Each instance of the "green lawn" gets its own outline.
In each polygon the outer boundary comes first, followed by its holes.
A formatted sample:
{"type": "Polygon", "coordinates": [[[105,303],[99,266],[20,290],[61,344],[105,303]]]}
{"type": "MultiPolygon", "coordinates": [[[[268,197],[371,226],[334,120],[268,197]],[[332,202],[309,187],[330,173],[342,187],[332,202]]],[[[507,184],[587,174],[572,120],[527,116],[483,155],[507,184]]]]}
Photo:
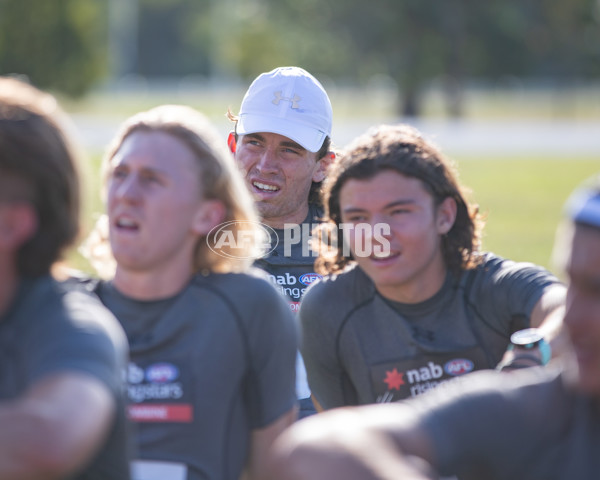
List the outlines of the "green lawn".
{"type": "Polygon", "coordinates": [[[579,158],[566,159],[538,157],[516,158],[515,157],[483,159],[457,158],[462,183],[470,187],[472,191],[472,200],[479,204],[480,210],[487,218],[483,240],[484,249],[515,260],[534,262],[555,271],[550,258],[556,229],[561,217],[562,208],[565,201],[574,188],[583,180],[600,171],[600,163],[598,158],[579,158]]]}
{"type": "MultiPolygon", "coordinates": [[[[555,271],[550,259],[555,231],[561,217],[562,205],[572,190],[582,181],[600,170],[600,163],[597,158],[575,157],[568,160],[555,158],[535,157],[511,158],[455,158],[458,164],[461,182],[472,190],[471,199],[476,202],[487,219],[483,239],[483,248],[514,260],[531,261],[555,271]]],[[[84,228],[89,229],[102,208],[97,191],[99,184],[98,173],[100,160],[99,155],[94,155],[88,173],[91,181],[86,193],[87,203],[84,228]]],[[[70,254],[70,262],[77,268],[89,270],[87,264],[75,251],[70,254]]]]}

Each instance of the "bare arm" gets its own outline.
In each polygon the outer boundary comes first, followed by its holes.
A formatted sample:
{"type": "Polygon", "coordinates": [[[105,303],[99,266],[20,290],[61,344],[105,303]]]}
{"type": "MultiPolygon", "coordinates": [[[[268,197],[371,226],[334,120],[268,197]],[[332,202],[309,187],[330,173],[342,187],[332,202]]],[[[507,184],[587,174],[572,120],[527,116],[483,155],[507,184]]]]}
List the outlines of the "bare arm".
{"type": "Polygon", "coordinates": [[[436,478],[429,464],[433,459],[432,448],[426,432],[415,423],[410,411],[400,404],[335,409],[303,420],[290,427],[275,443],[271,453],[267,478],[271,480],[328,480],[334,478],[342,478],[346,480],[389,480],[401,478],[420,480],[436,478]]]}
{"type": "MultiPolygon", "coordinates": [[[[552,309],[544,308],[540,303],[544,298],[541,299],[536,306],[532,315],[532,326],[536,323],[542,332],[545,338],[550,344],[552,351],[552,358],[562,357],[565,353],[570,351],[569,342],[567,335],[563,327],[563,319],[565,310],[564,299],[564,293],[563,291],[562,300],[559,305],[552,309]],[[542,319],[538,324],[536,319],[542,319]]],[[[557,300],[550,295],[549,301],[557,300]]]]}
{"type": "MultiPolygon", "coordinates": [[[[539,328],[545,338],[550,344],[552,352],[552,358],[560,357],[563,352],[568,351],[568,344],[565,335],[562,331],[562,320],[564,312],[566,289],[563,285],[555,285],[546,289],[534,307],[531,314],[530,321],[531,327],[539,328]]],[[[519,361],[522,365],[529,366],[537,365],[534,359],[525,358],[517,359],[518,355],[512,350],[507,350],[504,355],[502,360],[499,365],[502,369],[510,369],[515,362],[519,361]]],[[[535,349],[529,356],[533,355],[541,361],[541,355],[539,351],[535,349]]]]}
{"type": "Polygon", "coordinates": [[[535,305],[531,315],[530,322],[531,326],[539,328],[543,331],[545,338],[550,341],[558,335],[562,326],[562,316],[556,314],[561,312],[565,304],[566,288],[561,285],[556,285],[546,289],[542,296],[535,305]]]}
{"type": "Polygon", "coordinates": [[[267,426],[263,428],[254,430],[251,434],[250,450],[246,467],[243,477],[244,480],[263,480],[265,477],[265,465],[272,446],[276,438],[288,427],[295,422],[297,415],[297,407],[294,407],[267,426]]]}
{"type": "Polygon", "coordinates": [[[62,478],[78,469],[90,460],[106,437],[116,409],[114,400],[107,387],[92,376],[81,373],[61,373],[43,379],[35,384],[21,397],[14,400],[0,402],[0,479],[47,479],[62,478]]]}

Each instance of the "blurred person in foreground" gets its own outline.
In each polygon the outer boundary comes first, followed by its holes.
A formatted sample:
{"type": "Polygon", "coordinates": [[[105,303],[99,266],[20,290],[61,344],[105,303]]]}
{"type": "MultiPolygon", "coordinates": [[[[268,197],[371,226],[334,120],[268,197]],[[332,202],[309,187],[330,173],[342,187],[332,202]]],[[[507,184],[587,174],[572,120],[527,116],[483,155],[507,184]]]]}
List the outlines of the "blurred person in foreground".
{"type": "Polygon", "coordinates": [[[424,393],[450,379],[476,370],[496,368],[500,361],[522,365],[546,362],[549,358],[516,356],[514,351],[506,352],[512,333],[531,327],[539,327],[549,342],[560,323],[549,320],[551,313],[563,304],[565,286],[546,269],[529,263],[511,261],[479,249],[482,222],[475,207],[467,202],[463,188],[458,182],[454,164],[415,128],[400,124],[375,127],[356,139],[331,167],[323,187],[325,219],[314,236],[320,255],[317,261],[317,272],[327,276],[310,286],[303,299],[299,312],[303,333],[301,351],[304,358],[310,387],[317,404],[326,409],[342,406],[395,401],[424,393]]]}
{"type": "Polygon", "coordinates": [[[577,189],[567,202],[565,223],[559,228],[555,248],[555,255],[569,278],[563,323],[569,351],[545,367],[535,367],[506,373],[493,371],[478,372],[449,383],[421,397],[394,404],[341,409],[325,413],[296,426],[283,435],[274,449],[276,453],[272,479],[286,480],[343,478],[347,480],[406,478],[416,479],[437,478],[437,474],[456,475],[461,479],[485,479],[562,480],[598,478],[600,442],[600,175],[577,189]]]}
{"type": "Polygon", "coordinates": [[[51,272],[79,234],[80,196],[79,162],[68,133],[66,117],[52,96],[14,78],[0,78],[0,478],[55,479],[130,479],[123,378],[127,357],[127,342],[121,326],[96,298],[83,290],[78,291],[57,280],[51,272]]]}
{"type": "MultiPolygon", "coordinates": [[[[323,210],[320,203],[319,190],[334,155],[331,142],[332,120],[332,108],[328,95],[319,81],[307,71],[298,67],[280,67],[258,76],[249,87],[242,101],[238,116],[228,112],[228,116],[235,124],[234,131],[229,134],[228,144],[244,174],[246,183],[253,197],[263,223],[270,234],[270,248],[268,254],[257,260],[254,264],[268,273],[272,281],[288,302],[292,311],[297,312],[303,295],[309,285],[319,277],[314,268],[316,254],[310,247],[309,241],[312,228],[321,221],[323,210]]],[[[306,378],[306,373],[300,354],[297,356],[297,395],[300,405],[300,419],[315,412],[306,378]]]]}
{"type": "Polygon", "coordinates": [[[96,283],[95,292],[122,323],[130,343],[131,361],[129,368],[129,418],[134,422],[139,456],[133,463],[133,477],[145,480],[217,480],[238,479],[244,470],[248,479],[261,479],[264,459],[273,439],[297,417],[294,389],[297,330],[291,311],[259,269],[254,274],[248,268],[259,253],[261,238],[253,202],[229,151],[205,116],[189,107],[165,104],[133,116],[124,123],[104,156],[103,171],[107,212],[85,246],[88,256],[107,280],[96,283]],[[112,259],[113,268],[104,272],[112,259]]]}

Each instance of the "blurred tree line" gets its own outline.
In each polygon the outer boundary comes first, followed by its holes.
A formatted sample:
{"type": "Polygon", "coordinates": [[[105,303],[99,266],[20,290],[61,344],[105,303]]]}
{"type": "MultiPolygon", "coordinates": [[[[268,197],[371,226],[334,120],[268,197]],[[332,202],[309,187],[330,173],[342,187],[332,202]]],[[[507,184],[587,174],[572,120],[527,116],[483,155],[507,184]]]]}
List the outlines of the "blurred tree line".
{"type": "Polygon", "coordinates": [[[84,0],[0,0],[0,74],[19,74],[29,77],[31,82],[42,88],[49,88],[74,96],[82,95],[100,78],[106,75],[106,10],[103,2],[84,0]]]}
{"type": "Polygon", "coordinates": [[[318,75],[362,85],[376,74],[388,75],[399,86],[399,113],[418,116],[423,89],[434,80],[444,86],[449,114],[461,115],[461,93],[466,82],[474,80],[492,80],[502,76],[556,82],[588,81],[600,79],[600,0],[372,0],[368,2],[352,0],[0,0],[0,74],[23,73],[39,86],[77,97],[100,83],[120,75],[129,74],[163,78],[189,75],[250,80],[259,73],[279,65],[299,65],[318,75]],[[110,56],[121,54],[120,63],[110,56]]]}

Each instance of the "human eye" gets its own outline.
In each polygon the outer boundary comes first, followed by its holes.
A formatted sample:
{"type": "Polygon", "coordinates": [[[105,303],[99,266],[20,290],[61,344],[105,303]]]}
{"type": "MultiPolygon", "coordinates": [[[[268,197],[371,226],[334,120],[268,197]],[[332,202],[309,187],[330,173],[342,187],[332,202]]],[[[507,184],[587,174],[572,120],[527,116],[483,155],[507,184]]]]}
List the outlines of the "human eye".
{"type": "Polygon", "coordinates": [[[291,147],[287,146],[289,147],[283,147],[282,152],[287,155],[292,155],[297,156],[301,155],[301,153],[298,148],[291,147]]]}
{"type": "Polygon", "coordinates": [[[145,171],[140,175],[140,179],[142,183],[149,184],[159,184],[161,183],[161,179],[159,175],[154,172],[150,171],[145,171]]]}
{"type": "Polygon", "coordinates": [[[397,202],[399,203],[392,204],[386,209],[386,213],[391,216],[401,216],[409,214],[415,211],[416,205],[412,202],[397,202]]]}
{"type": "Polygon", "coordinates": [[[261,146],[262,144],[259,138],[253,136],[249,136],[245,135],[242,140],[242,144],[246,146],[256,148],[261,146]]]}
{"type": "Polygon", "coordinates": [[[394,216],[398,216],[410,213],[411,211],[409,208],[405,207],[394,207],[390,212],[391,215],[394,216]]]}
{"type": "Polygon", "coordinates": [[[353,214],[348,214],[344,216],[344,221],[347,223],[351,223],[355,224],[359,223],[363,223],[367,221],[367,215],[366,215],[362,213],[351,213],[353,214]]]}
{"type": "Polygon", "coordinates": [[[113,168],[110,172],[109,176],[111,179],[120,180],[126,178],[128,172],[126,168],[122,166],[118,166],[113,168]]]}

